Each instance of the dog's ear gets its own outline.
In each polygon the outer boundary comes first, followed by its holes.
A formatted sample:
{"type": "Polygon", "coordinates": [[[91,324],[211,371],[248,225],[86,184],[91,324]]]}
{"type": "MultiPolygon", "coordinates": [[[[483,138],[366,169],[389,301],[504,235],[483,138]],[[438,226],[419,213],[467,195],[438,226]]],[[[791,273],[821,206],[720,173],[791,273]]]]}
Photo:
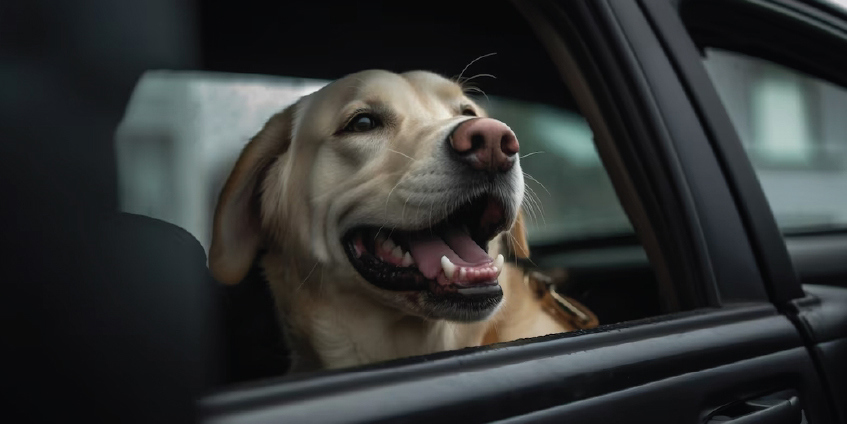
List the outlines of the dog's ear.
{"type": "Polygon", "coordinates": [[[209,255],[209,266],[214,278],[225,284],[237,284],[247,275],[262,244],[260,206],[260,183],[268,169],[280,155],[287,151],[291,143],[293,115],[296,103],[270,118],[263,128],[243,149],[221,192],[214,215],[212,239],[209,255]]]}
{"type": "Polygon", "coordinates": [[[524,259],[529,258],[529,247],[526,234],[525,220],[523,211],[519,209],[516,221],[515,223],[510,231],[507,243],[511,252],[515,257],[524,259]]]}

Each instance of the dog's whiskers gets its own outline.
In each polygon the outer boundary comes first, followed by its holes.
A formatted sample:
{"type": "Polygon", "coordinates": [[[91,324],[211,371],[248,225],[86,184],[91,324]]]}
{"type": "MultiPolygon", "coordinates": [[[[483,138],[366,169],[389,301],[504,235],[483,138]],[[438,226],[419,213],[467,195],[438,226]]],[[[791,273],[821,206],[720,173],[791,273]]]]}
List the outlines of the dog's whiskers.
{"type": "Polygon", "coordinates": [[[463,85],[463,91],[467,92],[468,91],[477,92],[481,94],[485,97],[487,103],[490,103],[490,100],[485,92],[481,89],[477,87],[473,86],[469,86],[465,87],[463,85]]]}
{"type": "Polygon", "coordinates": [[[435,202],[433,199],[430,203],[429,214],[429,221],[430,233],[432,233],[432,213],[435,202]]]}
{"type": "Polygon", "coordinates": [[[465,79],[462,83],[465,83],[479,77],[489,77],[491,78],[496,79],[496,76],[492,75],[494,74],[480,73],[465,79]]]}
{"type": "MultiPolygon", "coordinates": [[[[508,235],[513,241],[514,246],[519,249],[520,244],[516,238],[509,231],[508,235]]],[[[526,256],[526,260],[530,262],[533,266],[537,266],[529,257],[529,252],[521,248],[521,252],[522,251],[524,256],[526,256]]],[[[518,268],[518,261],[517,259],[518,257],[519,256],[515,255],[515,267],[518,268]]]]}
{"type": "Polygon", "coordinates": [[[523,172],[523,175],[527,178],[531,180],[539,185],[546,191],[548,195],[552,195],[551,194],[541,182],[529,174],[525,172],[523,172]]]}
{"type": "Polygon", "coordinates": [[[309,273],[307,275],[300,284],[295,290],[295,292],[299,291],[303,286],[312,274],[317,266],[319,262],[317,261],[316,261],[309,273]]]}
{"type": "Polygon", "coordinates": [[[544,151],[534,151],[536,152],[531,152],[525,155],[521,156],[520,155],[520,159],[523,159],[527,157],[534,156],[532,155],[547,153],[544,151]]]}
{"type": "Polygon", "coordinates": [[[465,66],[456,79],[457,83],[461,84],[461,79],[465,71],[474,63],[484,58],[496,55],[496,52],[492,52],[478,57],[474,59],[465,66]]]}
{"type": "Polygon", "coordinates": [[[406,154],[393,149],[387,148],[387,151],[395,153],[405,157],[409,159],[413,162],[414,162],[417,160],[406,154]]]}
{"type": "Polygon", "coordinates": [[[536,211],[541,217],[543,222],[546,226],[546,222],[543,214],[543,210],[538,196],[532,188],[526,185],[526,195],[524,198],[524,204],[527,208],[527,210],[534,222],[537,224],[537,218],[536,211]]]}

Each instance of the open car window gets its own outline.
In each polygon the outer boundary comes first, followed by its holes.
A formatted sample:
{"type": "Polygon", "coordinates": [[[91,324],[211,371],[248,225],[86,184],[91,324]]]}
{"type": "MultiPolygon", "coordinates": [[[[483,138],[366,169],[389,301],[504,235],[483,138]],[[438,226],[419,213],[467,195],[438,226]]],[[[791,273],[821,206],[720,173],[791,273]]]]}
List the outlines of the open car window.
{"type": "MultiPolygon", "coordinates": [[[[180,226],[197,238],[208,254],[214,211],[222,188],[242,148],[273,114],[346,73],[369,68],[386,68],[399,72],[426,67],[450,78],[465,72],[479,91],[469,93],[491,116],[508,124],[520,140],[520,161],[525,176],[526,198],[523,204],[532,256],[520,266],[523,273],[534,271],[556,276],[553,290],[567,302],[587,308],[597,318],[590,328],[650,318],[710,305],[692,294],[703,290],[689,285],[693,279],[671,279],[667,263],[655,260],[673,249],[659,244],[649,225],[662,221],[636,208],[639,198],[631,181],[622,182],[628,169],[615,156],[610,131],[605,128],[606,156],[598,154],[597,135],[582,111],[540,42],[518,13],[499,14],[500,28],[510,27],[510,32],[496,32],[497,37],[484,37],[491,28],[463,35],[478,38],[474,53],[457,59],[438,56],[429,44],[416,47],[421,51],[401,65],[376,55],[369,62],[360,57],[361,68],[332,70],[307,68],[308,60],[286,60],[288,68],[260,54],[256,62],[234,60],[250,53],[249,47],[232,50],[228,61],[246,64],[244,68],[212,71],[181,71],[149,70],[137,83],[115,136],[120,207],[123,211],[155,217],[180,226]],[[502,64],[516,61],[527,63],[522,73],[502,64]],[[610,160],[616,165],[617,178],[613,179],[607,167],[610,160]],[[638,232],[630,219],[633,215],[642,216],[638,232]],[[642,236],[652,241],[651,250],[642,245],[642,236]],[[621,202],[622,192],[629,200],[621,202]]],[[[236,305],[228,319],[239,321],[229,327],[240,339],[228,342],[251,371],[231,378],[233,382],[277,376],[286,371],[287,348],[268,285],[260,271],[249,275],[252,284],[227,287],[228,305],[236,305]],[[271,363],[266,369],[256,365],[258,356],[271,363]]],[[[438,17],[456,20],[459,27],[467,24],[459,17],[438,17]]],[[[595,125],[602,125],[595,111],[595,125]]],[[[679,260],[670,265],[682,269],[679,260]]]]}

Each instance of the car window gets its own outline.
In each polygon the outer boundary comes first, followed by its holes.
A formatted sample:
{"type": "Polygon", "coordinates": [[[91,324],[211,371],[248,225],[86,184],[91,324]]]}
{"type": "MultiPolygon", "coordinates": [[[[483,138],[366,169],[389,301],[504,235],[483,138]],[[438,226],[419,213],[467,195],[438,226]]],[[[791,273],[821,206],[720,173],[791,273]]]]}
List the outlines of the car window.
{"type": "MultiPolygon", "coordinates": [[[[220,51],[207,57],[208,62],[250,64],[239,69],[165,71],[150,69],[139,78],[115,135],[119,202],[122,210],[158,218],[180,226],[196,237],[208,254],[211,245],[213,217],[220,193],[242,149],[273,115],[346,73],[375,68],[400,72],[426,68],[451,79],[463,74],[475,89],[468,92],[492,117],[506,123],[520,141],[520,161],[525,179],[526,197],[523,204],[531,255],[527,261],[513,257],[522,288],[536,288],[548,281],[559,296],[535,301],[556,303],[544,313],[559,310],[594,326],[648,318],[683,310],[672,296],[684,296],[662,285],[617,195],[617,191],[596,150],[594,136],[576,102],[530,28],[502,24],[483,37],[469,30],[462,37],[479,37],[472,53],[454,60],[433,45],[449,31],[438,30],[433,40],[417,46],[403,46],[407,57],[398,59],[365,49],[355,56],[355,66],[342,60],[336,69],[310,67],[317,49],[294,50],[282,60],[262,51],[252,62],[249,47],[220,51]],[[533,64],[514,69],[513,62],[533,64]]],[[[242,320],[227,327],[233,331],[245,331],[238,340],[251,339],[229,349],[255,349],[235,355],[241,358],[270,358],[266,369],[255,363],[243,364],[244,373],[230,379],[237,382],[277,374],[286,359],[286,342],[273,324],[289,324],[274,311],[272,288],[256,265],[246,279],[255,285],[233,284],[225,296],[264,296],[261,301],[230,298],[226,305],[242,305],[238,311],[226,310],[242,320]]],[[[368,33],[350,35],[363,43],[384,33],[379,26],[391,21],[374,20],[368,33]]],[[[439,14],[432,19],[454,19],[456,27],[464,29],[468,21],[439,14]]],[[[452,35],[442,41],[452,49],[456,47],[452,35]]],[[[501,20],[520,19],[517,15],[502,13],[501,20]]],[[[341,49],[333,39],[328,49],[341,49]]]]}
{"type": "Polygon", "coordinates": [[[705,66],[750,158],[779,226],[784,233],[812,231],[847,227],[847,118],[847,89],[766,60],[721,49],[706,48],[704,59],[705,66]]]}

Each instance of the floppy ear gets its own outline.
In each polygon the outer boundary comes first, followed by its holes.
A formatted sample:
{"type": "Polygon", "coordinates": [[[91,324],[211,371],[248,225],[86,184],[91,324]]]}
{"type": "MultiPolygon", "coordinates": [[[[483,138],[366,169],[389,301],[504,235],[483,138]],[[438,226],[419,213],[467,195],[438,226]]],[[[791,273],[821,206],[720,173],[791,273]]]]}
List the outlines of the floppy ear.
{"type": "Polygon", "coordinates": [[[214,215],[212,239],[209,256],[209,266],[214,278],[225,284],[236,284],[246,276],[262,243],[260,207],[260,183],[268,169],[280,155],[287,151],[291,143],[292,121],[295,104],[271,117],[259,133],[243,149],[221,192],[214,215]]]}
{"type": "Polygon", "coordinates": [[[519,209],[515,223],[510,231],[510,236],[508,239],[508,246],[512,253],[518,258],[526,259],[529,258],[529,248],[526,233],[526,229],[524,215],[522,209],[519,209]]]}

